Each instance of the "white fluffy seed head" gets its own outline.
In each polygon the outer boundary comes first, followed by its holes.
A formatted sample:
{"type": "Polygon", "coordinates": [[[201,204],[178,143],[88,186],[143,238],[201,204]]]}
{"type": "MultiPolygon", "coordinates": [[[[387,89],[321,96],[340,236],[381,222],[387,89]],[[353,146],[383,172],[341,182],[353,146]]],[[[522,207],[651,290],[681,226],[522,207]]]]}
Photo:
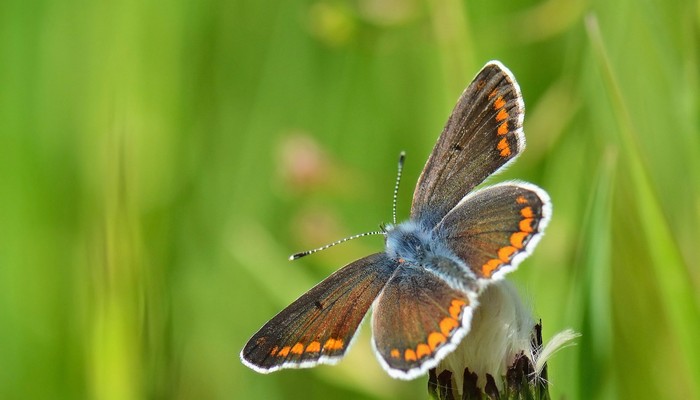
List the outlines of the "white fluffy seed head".
{"type": "Polygon", "coordinates": [[[471,329],[454,351],[439,363],[436,369],[436,376],[445,370],[451,370],[458,395],[462,395],[464,372],[467,367],[470,372],[478,374],[477,386],[483,390],[486,382],[486,374],[493,376],[499,391],[503,390],[501,377],[506,375],[507,371],[521,354],[527,357],[534,369],[533,379],[539,379],[545,365],[558,350],[570,346],[581,335],[570,329],[555,334],[546,344],[539,348],[533,348],[532,336],[535,328],[535,323],[530,310],[522,301],[515,287],[506,280],[494,281],[485,287],[479,296],[479,304],[473,314],[471,329]]]}
{"type": "MultiPolygon", "coordinates": [[[[519,354],[523,353],[532,360],[531,341],[531,334],[535,324],[529,309],[524,306],[514,286],[506,280],[494,282],[483,289],[479,297],[480,304],[474,313],[470,331],[457,348],[438,365],[436,372],[438,376],[443,370],[451,370],[460,396],[463,384],[463,371],[467,368],[478,375],[477,385],[484,388],[487,373],[496,378],[504,376],[519,354]]],[[[496,379],[497,385],[501,384],[500,379],[496,379]]]]}

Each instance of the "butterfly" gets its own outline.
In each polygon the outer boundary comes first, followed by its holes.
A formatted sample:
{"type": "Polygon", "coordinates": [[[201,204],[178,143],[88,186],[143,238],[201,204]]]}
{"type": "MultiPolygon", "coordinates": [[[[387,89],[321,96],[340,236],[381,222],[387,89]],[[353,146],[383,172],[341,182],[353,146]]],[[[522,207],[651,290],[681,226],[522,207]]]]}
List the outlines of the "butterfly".
{"type": "Polygon", "coordinates": [[[497,60],[485,65],[461,95],[420,176],[414,192],[409,221],[384,226],[385,250],[362,258],[341,268],[304,294],[268,322],[247,342],[240,355],[242,362],[257,372],[267,373],[284,368],[301,368],[336,363],[344,356],[369,308],[373,308],[371,320],[372,346],[382,367],[394,378],[413,379],[426,373],[457,347],[470,330],[473,311],[478,305],[479,293],[491,283],[502,279],[534,250],[551,216],[551,202],[545,191],[530,183],[512,181],[475,189],[483,181],[515,160],[525,147],[523,128],[524,104],[519,87],[512,73],[497,60]]]}

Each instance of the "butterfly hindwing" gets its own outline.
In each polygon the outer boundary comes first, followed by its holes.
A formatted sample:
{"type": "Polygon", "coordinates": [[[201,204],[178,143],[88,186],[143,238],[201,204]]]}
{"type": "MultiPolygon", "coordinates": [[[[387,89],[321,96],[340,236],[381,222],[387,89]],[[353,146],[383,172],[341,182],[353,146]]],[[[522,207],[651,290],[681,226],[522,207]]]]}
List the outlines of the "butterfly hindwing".
{"type": "Polygon", "coordinates": [[[240,355],[243,362],[258,372],[267,373],[283,368],[311,367],[320,363],[332,364],[343,357],[359,325],[367,311],[393,273],[397,263],[390,260],[385,253],[377,253],[351,263],[337,271],[303,295],[264,325],[247,343],[240,355]]]}
{"type": "Polygon", "coordinates": [[[470,267],[476,276],[483,279],[499,279],[517,267],[518,263],[531,253],[539,240],[551,216],[551,202],[546,192],[534,185],[522,182],[509,182],[481,189],[468,195],[452,210],[444,218],[435,229],[439,236],[444,237],[449,248],[470,267]]]}
{"type": "Polygon", "coordinates": [[[524,114],[524,105],[518,84],[509,70],[496,60],[486,64],[462,94],[432,152],[420,177],[414,193],[411,215],[412,219],[432,227],[469,192],[486,178],[511,161],[524,149],[525,141],[522,126],[524,114]]]}
{"type": "Polygon", "coordinates": [[[394,275],[389,281],[375,303],[372,316],[373,346],[382,365],[393,378],[412,379],[423,374],[432,368],[454,348],[468,331],[475,302],[469,298],[464,290],[455,289],[443,279],[419,266],[402,263],[394,275]]]}

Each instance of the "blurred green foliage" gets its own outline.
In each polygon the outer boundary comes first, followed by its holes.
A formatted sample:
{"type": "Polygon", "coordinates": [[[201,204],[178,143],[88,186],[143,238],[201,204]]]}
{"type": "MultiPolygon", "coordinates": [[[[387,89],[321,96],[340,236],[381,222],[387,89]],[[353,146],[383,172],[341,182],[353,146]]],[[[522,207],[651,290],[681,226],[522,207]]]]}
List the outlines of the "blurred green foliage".
{"type": "Polygon", "coordinates": [[[552,194],[554,217],[535,254],[511,276],[544,324],[544,339],[569,326],[583,334],[578,345],[560,352],[549,365],[552,398],[613,399],[699,398],[700,394],[700,123],[699,2],[663,0],[472,2],[452,0],[165,1],[5,0],[0,5],[0,398],[84,398],[117,399],[160,398],[427,398],[426,377],[412,382],[395,381],[382,372],[371,351],[367,325],[347,358],[337,366],[259,375],[241,365],[237,356],[244,343],[266,320],[333,270],[384,245],[379,237],[358,240],[290,264],[287,255],[389,222],[396,157],[403,148],[408,155],[398,215],[407,216],[413,185],[459,93],[488,59],[500,59],[518,77],[528,109],[524,125],[529,147],[516,164],[490,182],[516,178],[535,182],[552,194]]]}

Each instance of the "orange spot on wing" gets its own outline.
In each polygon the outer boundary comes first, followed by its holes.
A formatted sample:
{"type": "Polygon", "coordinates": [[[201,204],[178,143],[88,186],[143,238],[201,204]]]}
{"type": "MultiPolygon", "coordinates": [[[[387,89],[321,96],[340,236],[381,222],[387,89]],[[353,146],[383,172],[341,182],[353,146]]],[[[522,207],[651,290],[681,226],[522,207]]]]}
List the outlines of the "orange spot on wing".
{"type": "Polygon", "coordinates": [[[313,341],[306,347],[305,352],[320,352],[321,348],[320,342],[317,341],[313,341]]]}
{"type": "Polygon", "coordinates": [[[533,218],[526,218],[522,220],[521,220],[519,224],[519,227],[520,231],[525,232],[529,232],[527,233],[533,232],[533,229],[531,225],[533,221],[533,218]]]}
{"type": "Polygon", "coordinates": [[[447,337],[451,334],[452,330],[453,330],[459,326],[459,324],[457,320],[453,318],[447,317],[443,319],[442,319],[439,324],[442,334],[447,337]]]}
{"type": "Polygon", "coordinates": [[[498,256],[500,260],[504,262],[508,262],[513,254],[518,250],[515,247],[511,246],[505,246],[507,247],[503,247],[498,250],[498,256]]]}
{"type": "Polygon", "coordinates": [[[506,157],[510,155],[511,151],[506,137],[505,139],[505,137],[501,139],[497,145],[497,149],[500,150],[500,154],[502,157],[506,157]]]}
{"type": "Polygon", "coordinates": [[[291,353],[296,354],[302,354],[304,350],[304,345],[301,343],[296,343],[293,347],[292,346],[291,353]]]}
{"type": "Polygon", "coordinates": [[[284,357],[288,355],[290,351],[291,347],[289,346],[284,346],[277,354],[277,356],[284,357]]]}
{"type": "Polygon", "coordinates": [[[324,350],[340,350],[344,347],[343,346],[344,343],[342,339],[336,339],[330,338],[325,342],[324,347],[323,345],[324,350]]]}
{"type": "Polygon", "coordinates": [[[278,346],[274,346],[271,350],[269,354],[272,356],[275,356],[276,355],[278,350],[278,346]]]}
{"type": "Polygon", "coordinates": [[[533,218],[534,215],[533,212],[532,208],[528,206],[529,207],[524,207],[524,208],[520,210],[520,214],[525,218],[533,218]]]}
{"type": "Polygon", "coordinates": [[[416,351],[416,355],[418,359],[431,354],[431,352],[430,348],[427,344],[421,343],[422,344],[418,344],[416,351]]]}
{"type": "Polygon", "coordinates": [[[525,238],[530,234],[526,232],[516,232],[511,235],[510,240],[511,245],[518,249],[522,249],[524,246],[524,242],[525,238]]]}
{"type": "Polygon", "coordinates": [[[521,195],[516,200],[517,203],[522,204],[526,204],[527,202],[526,198],[525,197],[521,195]]]}
{"type": "Polygon", "coordinates": [[[498,127],[497,132],[497,134],[501,136],[505,135],[507,134],[509,130],[508,123],[509,122],[505,121],[498,127]]]}
{"type": "Polygon", "coordinates": [[[492,259],[485,263],[482,267],[482,272],[486,277],[490,277],[493,271],[500,267],[502,263],[499,259],[492,259]]]}
{"type": "Polygon", "coordinates": [[[498,110],[499,109],[503,107],[506,103],[500,95],[495,101],[493,105],[494,109],[498,110]]]}
{"type": "Polygon", "coordinates": [[[498,89],[494,89],[489,95],[489,99],[490,99],[497,95],[498,91],[498,89]]]}
{"type": "Polygon", "coordinates": [[[390,356],[393,358],[398,358],[400,357],[400,353],[398,349],[392,349],[390,353],[390,356]]]}
{"type": "Polygon", "coordinates": [[[508,118],[509,116],[509,115],[502,107],[495,117],[496,121],[502,121],[508,118]]]}
{"type": "Polygon", "coordinates": [[[464,301],[456,299],[452,300],[451,305],[449,308],[449,312],[450,314],[453,318],[458,320],[462,309],[466,304],[464,301]]]}
{"type": "Polygon", "coordinates": [[[411,349],[407,349],[406,351],[405,349],[404,359],[407,361],[415,361],[417,360],[415,351],[411,349]]]}
{"type": "Polygon", "coordinates": [[[439,346],[446,342],[447,339],[446,336],[438,332],[433,332],[429,334],[427,341],[428,345],[433,352],[438,346],[439,346]]]}

